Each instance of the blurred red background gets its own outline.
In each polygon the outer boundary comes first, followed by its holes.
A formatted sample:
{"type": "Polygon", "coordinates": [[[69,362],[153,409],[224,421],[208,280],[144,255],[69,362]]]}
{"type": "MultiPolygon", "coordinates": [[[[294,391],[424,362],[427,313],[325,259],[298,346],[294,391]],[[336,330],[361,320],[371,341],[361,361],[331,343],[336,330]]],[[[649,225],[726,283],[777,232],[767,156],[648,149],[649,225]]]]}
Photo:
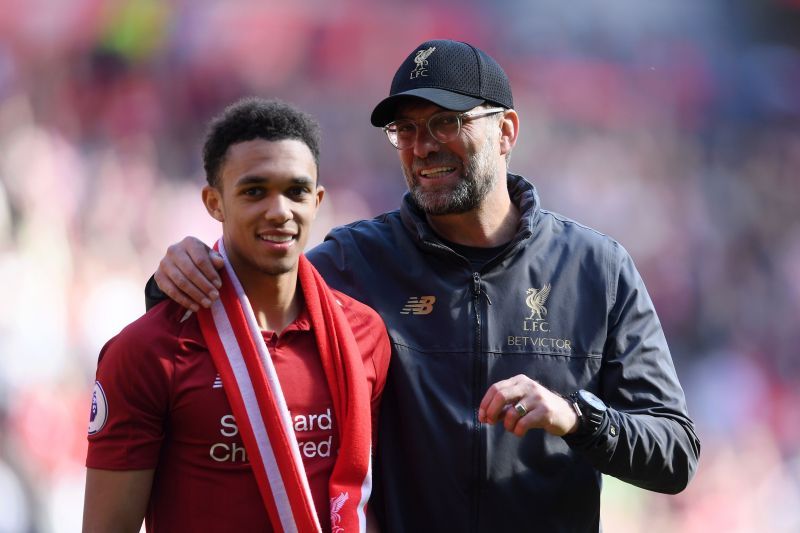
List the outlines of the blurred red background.
{"type": "Polygon", "coordinates": [[[367,120],[374,104],[386,94],[395,68],[420,41],[440,37],[466,40],[486,50],[502,64],[511,78],[523,127],[510,166],[537,184],[545,206],[614,236],[633,254],[659,310],[703,445],[699,473],[690,488],[678,497],[657,496],[607,478],[603,499],[603,525],[607,532],[800,531],[800,357],[800,4],[790,0],[641,2],[637,0],[369,2],[365,0],[213,1],[3,0],[0,4],[0,277],[4,299],[0,316],[0,532],[77,531],[82,510],[85,436],[96,357],[103,343],[144,311],[143,286],[169,244],[190,233],[212,242],[220,231],[201,206],[199,190],[203,182],[200,148],[206,120],[236,98],[247,95],[284,98],[317,116],[323,127],[322,180],[328,191],[311,245],[335,225],[395,208],[405,187],[392,146],[367,120]]]}

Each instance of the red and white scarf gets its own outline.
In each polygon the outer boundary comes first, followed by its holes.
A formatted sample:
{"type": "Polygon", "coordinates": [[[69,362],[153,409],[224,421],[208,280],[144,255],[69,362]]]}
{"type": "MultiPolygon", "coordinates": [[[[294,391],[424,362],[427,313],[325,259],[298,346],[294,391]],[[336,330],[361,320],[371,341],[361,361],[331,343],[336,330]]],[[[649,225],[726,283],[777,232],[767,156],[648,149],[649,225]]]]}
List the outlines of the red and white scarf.
{"type": "MultiPolygon", "coordinates": [[[[215,247],[225,259],[220,296],[209,309],[201,309],[198,313],[201,330],[220,376],[238,426],[270,520],[276,532],[304,532],[321,531],[296,439],[290,414],[273,364],[249,302],[227,257],[221,238],[215,247]]],[[[333,533],[366,532],[365,508],[371,492],[371,416],[370,393],[361,355],[348,322],[336,298],[319,274],[302,254],[299,260],[298,277],[332,398],[340,446],[329,484],[331,527],[333,533]]]]}

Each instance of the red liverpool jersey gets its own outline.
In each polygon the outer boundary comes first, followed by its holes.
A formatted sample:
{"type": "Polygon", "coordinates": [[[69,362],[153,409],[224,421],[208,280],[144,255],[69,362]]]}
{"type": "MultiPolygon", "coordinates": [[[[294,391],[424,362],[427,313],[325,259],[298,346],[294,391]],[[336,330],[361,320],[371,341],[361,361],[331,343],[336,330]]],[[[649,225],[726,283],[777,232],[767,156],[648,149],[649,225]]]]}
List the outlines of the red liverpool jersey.
{"type": "MultiPolygon", "coordinates": [[[[90,421],[87,467],[111,470],[156,469],[146,517],[147,531],[272,531],[236,422],[195,316],[189,315],[174,302],[163,302],[111,339],[100,353],[90,421]]],[[[300,452],[323,531],[330,529],[328,482],[337,454],[338,440],[331,398],[308,315],[304,312],[279,335],[264,333],[292,419],[300,452]]],[[[390,350],[385,328],[377,313],[337,291],[361,351],[371,389],[373,424],[375,428],[379,396],[384,386],[390,350]]]]}

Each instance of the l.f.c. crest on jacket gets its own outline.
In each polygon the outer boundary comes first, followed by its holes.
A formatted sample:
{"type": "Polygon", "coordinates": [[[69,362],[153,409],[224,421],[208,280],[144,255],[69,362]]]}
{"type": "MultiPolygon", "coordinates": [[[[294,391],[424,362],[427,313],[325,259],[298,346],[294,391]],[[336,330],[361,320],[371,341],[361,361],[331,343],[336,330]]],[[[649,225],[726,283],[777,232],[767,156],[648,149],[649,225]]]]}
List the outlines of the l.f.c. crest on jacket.
{"type": "Polygon", "coordinates": [[[518,231],[506,248],[478,271],[437,237],[407,194],[399,210],[335,229],[308,255],[330,285],[375,308],[385,320],[394,350],[381,410],[376,478],[376,510],[390,532],[599,531],[601,472],[650,490],[672,493],[682,490],[695,473],[699,444],[656,312],[628,253],[611,238],[540,207],[536,189],[521,176],[508,175],[508,189],[521,214],[518,231]],[[533,429],[520,439],[501,427],[479,424],[476,409],[490,384],[522,373],[564,396],[580,388],[594,392],[610,407],[606,421],[597,434],[584,439],[561,438],[533,429]]]}

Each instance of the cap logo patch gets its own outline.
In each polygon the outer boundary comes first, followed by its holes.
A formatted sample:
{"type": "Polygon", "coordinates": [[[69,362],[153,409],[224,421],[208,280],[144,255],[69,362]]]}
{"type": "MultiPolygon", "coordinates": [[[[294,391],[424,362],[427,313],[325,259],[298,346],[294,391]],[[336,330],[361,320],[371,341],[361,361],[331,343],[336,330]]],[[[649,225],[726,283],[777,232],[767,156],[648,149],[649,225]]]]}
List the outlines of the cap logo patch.
{"type": "Polygon", "coordinates": [[[414,79],[422,76],[423,77],[427,76],[427,68],[428,63],[427,58],[435,51],[436,47],[430,47],[424,50],[419,50],[414,58],[416,66],[411,72],[410,79],[414,79]]]}
{"type": "Polygon", "coordinates": [[[92,399],[90,417],[88,429],[88,435],[94,435],[103,429],[108,418],[108,406],[106,397],[102,387],[98,380],[95,383],[92,399]]]}

